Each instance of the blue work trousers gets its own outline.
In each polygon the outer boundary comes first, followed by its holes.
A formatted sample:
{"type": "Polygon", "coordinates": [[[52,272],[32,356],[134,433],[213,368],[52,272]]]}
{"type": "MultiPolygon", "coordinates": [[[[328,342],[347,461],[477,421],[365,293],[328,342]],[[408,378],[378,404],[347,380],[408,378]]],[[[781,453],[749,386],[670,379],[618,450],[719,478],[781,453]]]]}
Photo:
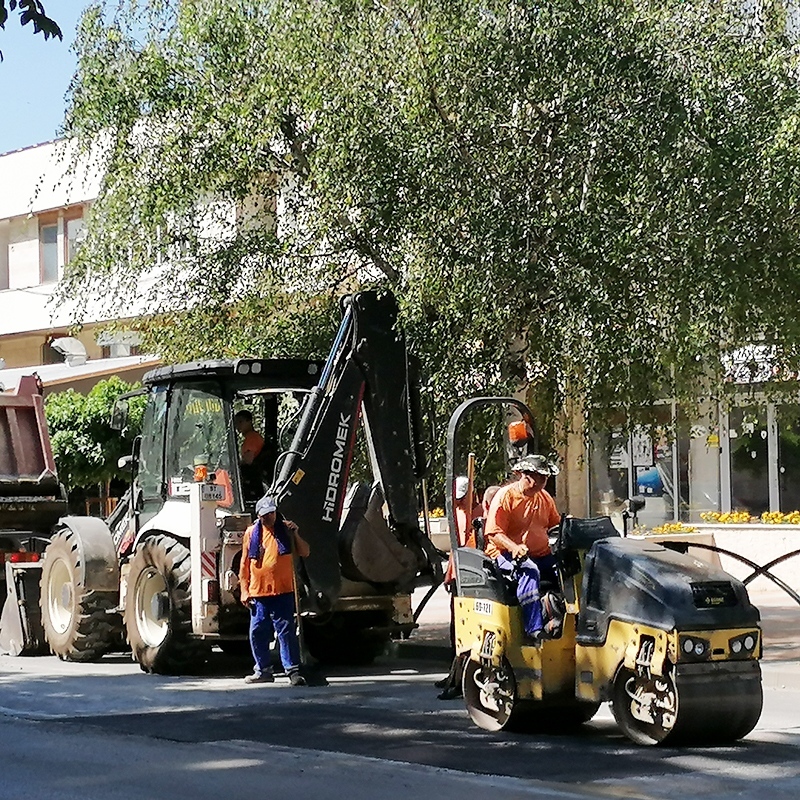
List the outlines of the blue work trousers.
{"type": "Polygon", "coordinates": [[[522,613],[525,633],[530,636],[543,629],[542,603],[540,597],[540,585],[542,578],[557,583],[556,562],[555,557],[551,554],[536,558],[527,558],[520,562],[515,562],[505,554],[501,553],[496,560],[499,567],[502,572],[511,576],[516,582],[516,593],[522,613]]]}
{"type": "Polygon", "coordinates": [[[270,655],[270,645],[277,634],[281,662],[287,674],[300,668],[300,649],[296,631],[294,593],[285,593],[279,595],[249,599],[250,617],[249,637],[255,664],[255,672],[259,674],[271,672],[270,655]]]}

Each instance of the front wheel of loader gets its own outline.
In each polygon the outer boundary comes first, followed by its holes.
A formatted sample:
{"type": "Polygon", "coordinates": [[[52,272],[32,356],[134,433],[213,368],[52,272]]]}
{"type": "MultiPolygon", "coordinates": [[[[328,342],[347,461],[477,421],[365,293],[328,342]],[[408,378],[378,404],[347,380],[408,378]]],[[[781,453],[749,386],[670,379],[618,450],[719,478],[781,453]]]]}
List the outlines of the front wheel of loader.
{"type": "Polygon", "coordinates": [[[369,664],[385,652],[389,641],[388,624],[385,613],[378,611],[362,611],[358,612],[335,612],[322,621],[308,621],[303,624],[303,639],[305,647],[310,655],[322,664],[333,665],[359,666],[369,664]]]}
{"type": "Polygon", "coordinates": [[[50,650],[62,660],[84,662],[97,660],[114,647],[117,642],[120,623],[118,615],[111,610],[117,606],[117,596],[115,592],[88,590],[86,586],[84,571],[86,565],[81,563],[81,549],[77,533],[67,527],[54,534],[46,550],[40,584],[40,605],[42,626],[50,650]]]}
{"type": "Polygon", "coordinates": [[[464,668],[462,680],[462,689],[468,713],[474,724],[487,731],[499,731],[510,727],[516,703],[516,683],[513,671],[509,663],[505,659],[497,666],[468,659],[464,668]]]}
{"type": "Polygon", "coordinates": [[[166,535],[156,535],[140,544],[131,560],[128,578],[124,620],[133,659],[139,663],[142,670],[149,673],[182,674],[193,671],[204,664],[208,655],[208,646],[201,641],[191,638],[191,576],[190,551],[176,539],[166,535]]]}

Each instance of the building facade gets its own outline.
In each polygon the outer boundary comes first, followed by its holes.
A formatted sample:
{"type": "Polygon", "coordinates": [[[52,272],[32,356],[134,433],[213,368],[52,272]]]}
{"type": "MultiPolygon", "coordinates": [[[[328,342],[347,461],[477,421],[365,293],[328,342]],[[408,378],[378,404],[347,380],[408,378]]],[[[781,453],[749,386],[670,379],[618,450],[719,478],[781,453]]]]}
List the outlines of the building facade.
{"type": "MultiPolygon", "coordinates": [[[[104,321],[98,313],[76,333],[70,331],[76,317],[69,303],[55,305],[54,292],[67,266],[80,244],[86,213],[97,194],[100,178],[88,159],[75,160],[69,144],[62,140],[37,145],[0,155],[0,367],[8,369],[54,364],[65,361],[64,355],[50,345],[56,340],[68,336],[78,339],[89,361],[137,355],[137,339],[130,334],[112,334],[102,330],[104,321]]],[[[0,368],[0,383],[4,383],[2,373],[0,368]]]]}

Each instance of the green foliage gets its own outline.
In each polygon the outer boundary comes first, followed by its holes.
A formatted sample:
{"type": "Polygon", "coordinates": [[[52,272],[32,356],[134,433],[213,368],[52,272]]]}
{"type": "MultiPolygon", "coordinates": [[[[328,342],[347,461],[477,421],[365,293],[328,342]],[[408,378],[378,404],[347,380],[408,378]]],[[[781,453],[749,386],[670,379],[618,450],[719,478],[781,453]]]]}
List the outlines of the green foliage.
{"type": "MultiPolygon", "coordinates": [[[[46,15],[46,11],[40,0],[0,0],[0,29],[4,29],[9,17],[9,12],[18,11],[20,24],[24,26],[32,22],[34,34],[42,33],[45,40],[51,37],[62,40],[62,33],[57,23],[46,15]]],[[[2,53],[0,53],[0,60],[2,60],[2,53]]]]}
{"type": "Polygon", "coordinates": [[[667,395],[688,403],[722,384],[725,352],[753,340],[771,343],[783,371],[800,368],[800,150],[800,96],[794,51],[776,6],[765,4],[760,18],[748,17],[743,4],[693,0],[556,0],[544,4],[510,0],[387,0],[165,0],[115,3],[87,10],[77,40],[79,67],[72,89],[66,129],[105,166],[104,184],[90,215],[87,238],[62,287],[63,296],[106,297],[120,315],[148,273],[149,339],[173,356],[245,353],[323,354],[332,334],[336,295],[360,286],[390,287],[399,298],[403,321],[442,414],[467,395],[510,392],[531,382],[540,407],[555,418],[569,395],[591,408],[649,404],[667,395]]]}
{"type": "Polygon", "coordinates": [[[44,406],[59,478],[68,488],[104,484],[113,479],[126,476],[116,466],[120,457],[131,453],[133,439],[140,430],[144,410],[145,398],[141,396],[129,399],[129,425],[124,432],[112,430],[109,424],[114,403],[120,395],[137,387],[115,376],[95,385],[86,396],[71,389],[49,395],[44,406]]]}

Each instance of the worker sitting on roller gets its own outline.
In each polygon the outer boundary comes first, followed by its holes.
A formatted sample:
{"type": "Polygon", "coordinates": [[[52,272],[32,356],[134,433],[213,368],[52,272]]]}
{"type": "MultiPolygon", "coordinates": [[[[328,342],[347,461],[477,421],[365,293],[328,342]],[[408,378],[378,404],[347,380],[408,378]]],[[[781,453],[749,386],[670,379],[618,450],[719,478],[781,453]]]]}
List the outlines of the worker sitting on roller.
{"type": "Polygon", "coordinates": [[[540,584],[544,580],[557,584],[556,561],[549,548],[548,529],[559,524],[560,516],[553,498],[544,488],[549,477],[559,474],[558,467],[543,455],[528,455],[518,460],[512,468],[517,480],[499,489],[491,504],[485,526],[487,556],[494,558],[503,572],[517,577],[517,595],[523,615],[525,633],[535,644],[547,637],[540,595],[540,584]]]}

